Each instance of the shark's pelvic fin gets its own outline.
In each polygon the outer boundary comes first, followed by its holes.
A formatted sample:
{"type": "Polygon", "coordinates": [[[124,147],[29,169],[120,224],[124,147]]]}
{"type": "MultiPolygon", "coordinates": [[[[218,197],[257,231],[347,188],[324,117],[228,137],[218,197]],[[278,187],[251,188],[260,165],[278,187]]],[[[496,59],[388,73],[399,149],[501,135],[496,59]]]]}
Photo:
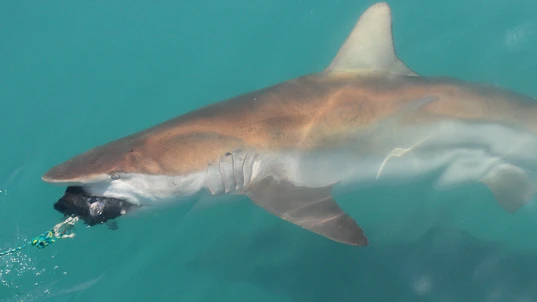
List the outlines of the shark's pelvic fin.
{"type": "Polygon", "coordinates": [[[417,74],[409,68],[397,57],[393,42],[391,9],[387,3],[383,2],[371,6],[363,13],[330,65],[326,68],[325,73],[340,72],[352,72],[357,73],[367,71],[381,71],[401,75],[417,76],[417,74]]]}
{"type": "Polygon", "coordinates": [[[537,192],[537,185],[534,184],[527,173],[519,167],[510,164],[504,163],[496,166],[480,180],[488,187],[499,204],[504,210],[510,213],[514,213],[521,207],[531,200],[531,199],[537,192]]]}
{"type": "Polygon", "coordinates": [[[368,240],[360,226],[348,215],[342,210],[331,196],[331,186],[314,188],[296,186],[285,180],[276,180],[271,175],[250,184],[245,188],[244,192],[253,202],[267,211],[283,219],[316,233],[338,242],[356,246],[364,246],[368,245],[368,240]]]}

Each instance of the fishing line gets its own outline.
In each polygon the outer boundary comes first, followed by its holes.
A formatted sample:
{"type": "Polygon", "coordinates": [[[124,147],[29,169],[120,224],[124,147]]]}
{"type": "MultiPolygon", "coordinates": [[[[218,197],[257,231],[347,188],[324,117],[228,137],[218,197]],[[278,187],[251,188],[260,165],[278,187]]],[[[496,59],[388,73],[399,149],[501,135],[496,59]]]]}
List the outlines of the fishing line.
{"type": "Polygon", "coordinates": [[[42,249],[55,242],[59,239],[68,238],[72,238],[75,236],[74,229],[76,222],[78,222],[79,218],[75,216],[76,217],[69,217],[64,221],[55,225],[52,229],[38,236],[33,238],[30,242],[15,248],[0,252],[0,257],[13,253],[22,249],[30,245],[37,247],[38,249],[42,249]]]}

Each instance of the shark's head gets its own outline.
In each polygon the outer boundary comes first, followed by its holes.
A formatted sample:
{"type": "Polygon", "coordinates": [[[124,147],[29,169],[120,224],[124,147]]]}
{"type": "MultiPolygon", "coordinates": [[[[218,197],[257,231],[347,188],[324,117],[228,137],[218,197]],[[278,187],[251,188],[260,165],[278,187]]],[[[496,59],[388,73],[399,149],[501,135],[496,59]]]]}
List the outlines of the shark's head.
{"type": "Polygon", "coordinates": [[[206,174],[205,168],[195,173],[170,173],[159,168],[172,166],[157,160],[165,157],[147,146],[145,140],[137,140],[127,137],[87,151],[53,167],[41,177],[45,182],[68,187],[63,196],[55,203],[54,208],[65,215],[76,215],[90,225],[102,223],[141,207],[166,204],[170,201],[175,201],[187,200],[201,190],[205,182],[206,174]]]}
{"type": "Polygon", "coordinates": [[[135,154],[128,145],[123,148],[109,148],[97,147],[53,167],[43,175],[42,179],[46,182],[67,187],[63,195],[54,203],[54,209],[67,216],[77,216],[91,226],[119,217],[140,206],[132,192],[126,189],[121,192],[111,192],[109,188],[121,186],[126,182],[122,177],[125,172],[129,172],[127,163],[135,154]]]}

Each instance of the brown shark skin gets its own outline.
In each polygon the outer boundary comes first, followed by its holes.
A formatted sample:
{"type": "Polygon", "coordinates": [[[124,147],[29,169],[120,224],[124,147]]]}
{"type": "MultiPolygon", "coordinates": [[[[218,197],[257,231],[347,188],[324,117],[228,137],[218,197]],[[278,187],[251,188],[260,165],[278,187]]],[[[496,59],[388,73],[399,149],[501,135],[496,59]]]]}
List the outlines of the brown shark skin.
{"type": "Polygon", "coordinates": [[[73,158],[51,169],[41,178],[45,181],[55,183],[84,181],[96,175],[118,172],[157,175],[184,175],[206,169],[209,162],[217,160],[226,153],[238,149],[252,149],[256,152],[279,152],[287,150],[311,151],[337,147],[345,144],[349,137],[398,113],[407,104],[426,97],[435,97],[434,101],[418,109],[407,117],[398,121],[403,124],[417,124],[447,118],[481,122],[485,121],[505,123],[534,131],[536,122],[535,99],[517,93],[486,85],[468,83],[454,79],[394,75],[386,73],[363,72],[358,74],[348,73],[321,73],[309,75],[235,97],[185,114],[145,130],[95,148],[73,158]]]}

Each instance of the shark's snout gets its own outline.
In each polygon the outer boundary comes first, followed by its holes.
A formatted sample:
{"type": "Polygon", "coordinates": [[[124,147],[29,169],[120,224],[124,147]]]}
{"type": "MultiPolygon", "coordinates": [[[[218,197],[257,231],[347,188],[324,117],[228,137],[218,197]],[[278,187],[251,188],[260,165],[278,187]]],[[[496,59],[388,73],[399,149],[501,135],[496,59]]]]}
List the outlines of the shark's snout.
{"type": "Polygon", "coordinates": [[[66,189],[64,194],[54,205],[54,209],[66,216],[77,216],[87,224],[91,226],[109,221],[127,213],[135,206],[127,201],[121,199],[98,196],[88,196],[82,188],[77,186],[71,186],[66,189]]]}

